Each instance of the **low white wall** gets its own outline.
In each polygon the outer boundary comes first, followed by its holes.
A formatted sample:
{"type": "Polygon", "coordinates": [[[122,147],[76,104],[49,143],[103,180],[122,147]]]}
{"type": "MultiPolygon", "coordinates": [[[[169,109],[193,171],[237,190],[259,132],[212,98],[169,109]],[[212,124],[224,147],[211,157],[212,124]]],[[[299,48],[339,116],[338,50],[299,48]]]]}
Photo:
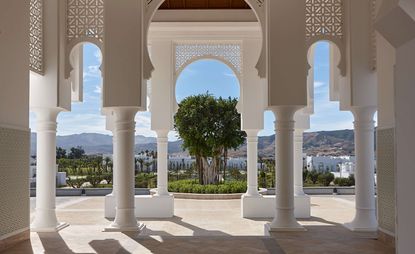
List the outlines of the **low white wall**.
{"type": "MultiPolygon", "coordinates": [[[[139,195],[135,195],[135,213],[136,217],[141,218],[170,218],[174,216],[174,199],[172,195],[168,196],[139,195]]],[[[115,211],[116,201],[114,195],[107,195],[105,198],[105,218],[115,218],[115,211]]]]}

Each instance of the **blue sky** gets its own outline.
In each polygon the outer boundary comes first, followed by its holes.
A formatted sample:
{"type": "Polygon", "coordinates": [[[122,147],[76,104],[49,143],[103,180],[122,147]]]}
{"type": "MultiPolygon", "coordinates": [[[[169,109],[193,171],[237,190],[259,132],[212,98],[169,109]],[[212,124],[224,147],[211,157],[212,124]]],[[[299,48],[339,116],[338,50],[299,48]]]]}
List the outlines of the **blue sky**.
{"type": "MultiPolygon", "coordinates": [[[[101,61],[101,54],[98,48],[91,44],[84,45],[84,101],[81,103],[72,103],[72,112],[64,112],[59,114],[58,119],[58,135],[66,135],[84,133],[92,133],[112,134],[105,130],[105,117],[101,115],[101,94],[102,81],[99,68],[101,61]]],[[[176,97],[178,101],[190,95],[208,92],[216,96],[228,97],[230,96],[239,98],[239,84],[238,80],[230,68],[221,62],[214,60],[200,60],[186,67],[178,78],[176,86],[176,97]]],[[[340,112],[338,102],[330,102],[328,85],[329,79],[329,47],[328,43],[317,43],[315,55],[315,113],[311,118],[311,131],[346,129],[353,129],[353,118],[350,112],[340,112]]],[[[136,117],[136,134],[148,136],[155,136],[155,133],[150,130],[150,112],[139,112],[136,117]]],[[[266,111],[265,116],[264,130],[259,135],[272,135],[274,132],[274,116],[272,112],[266,111]]],[[[31,113],[30,118],[31,129],[35,130],[35,116],[31,113]]],[[[175,134],[171,133],[170,138],[174,140],[175,134]]]]}

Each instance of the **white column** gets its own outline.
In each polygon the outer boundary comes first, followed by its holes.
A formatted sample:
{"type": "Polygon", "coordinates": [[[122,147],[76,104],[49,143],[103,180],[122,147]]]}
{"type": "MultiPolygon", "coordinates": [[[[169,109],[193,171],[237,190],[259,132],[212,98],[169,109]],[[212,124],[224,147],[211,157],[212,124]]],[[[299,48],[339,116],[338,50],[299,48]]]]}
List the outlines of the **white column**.
{"type": "Polygon", "coordinates": [[[115,131],[113,131],[113,139],[112,137],[113,145],[113,152],[112,161],[113,165],[112,169],[113,177],[112,181],[113,183],[113,187],[111,195],[112,195],[116,198],[117,183],[116,164],[116,155],[115,151],[116,147],[116,138],[115,131]]]}
{"type": "Polygon", "coordinates": [[[294,195],[297,196],[301,196],[305,195],[304,191],[303,190],[303,135],[304,131],[305,130],[296,128],[294,132],[294,195]]]}
{"type": "Polygon", "coordinates": [[[57,117],[61,110],[57,108],[35,109],[36,116],[37,134],[37,156],[36,179],[36,203],[35,218],[31,226],[31,230],[37,232],[55,232],[68,225],[65,223],[58,223],[55,208],[56,184],[56,147],[57,117]]]}
{"type": "Polygon", "coordinates": [[[135,194],[134,171],[135,125],[134,119],[137,112],[137,108],[129,107],[117,107],[113,109],[115,114],[114,135],[116,140],[114,153],[116,158],[115,162],[116,188],[116,213],[115,218],[111,225],[104,230],[106,231],[139,231],[144,228],[144,225],[138,224],[135,215],[135,194]]]}
{"type": "Polygon", "coordinates": [[[258,191],[258,169],[257,165],[258,157],[258,130],[244,130],[247,134],[247,180],[248,188],[246,194],[243,196],[252,197],[256,197],[260,196],[259,192],[258,191]]]}
{"type": "Polygon", "coordinates": [[[355,176],[356,210],[355,216],[352,222],[344,224],[345,226],[354,231],[376,231],[378,226],[376,216],[375,204],[374,177],[374,123],[373,118],[376,111],[376,107],[357,107],[352,109],[352,112],[354,116],[355,144],[356,166],[355,176]]]}
{"type": "Polygon", "coordinates": [[[168,134],[169,130],[158,130],[156,131],[157,135],[157,192],[156,196],[169,196],[168,189],[168,134]]]}
{"type": "Polygon", "coordinates": [[[294,114],[299,108],[295,106],[280,106],[272,108],[272,109],[276,117],[275,126],[276,124],[276,212],[274,220],[268,226],[268,231],[302,231],[306,230],[296,221],[294,214],[294,189],[293,187],[294,181],[294,127],[295,123],[294,118],[294,114]]]}

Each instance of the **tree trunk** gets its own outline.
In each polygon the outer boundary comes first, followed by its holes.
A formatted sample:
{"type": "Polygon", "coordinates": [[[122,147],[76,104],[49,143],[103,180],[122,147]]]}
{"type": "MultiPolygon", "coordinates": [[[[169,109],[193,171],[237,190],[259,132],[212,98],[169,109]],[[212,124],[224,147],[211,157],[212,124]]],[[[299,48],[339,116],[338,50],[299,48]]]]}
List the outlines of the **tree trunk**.
{"type": "Polygon", "coordinates": [[[226,178],[227,162],[228,151],[226,147],[224,150],[224,163],[223,167],[224,165],[223,172],[223,179],[225,183],[226,178]]]}
{"type": "Polygon", "coordinates": [[[198,173],[199,179],[199,184],[203,185],[204,184],[203,177],[203,167],[202,163],[201,158],[198,154],[196,157],[196,169],[198,173]]]}
{"type": "Polygon", "coordinates": [[[204,184],[217,184],[219,181],[219,177],[218,170],[220,163],[220,156],[217,156],[212,158],[212,162],[210,163],[208,162],[208,158],[206,157],[202,157],[203,166],[204,172],[203,176],[204,178],[204,184]]]}

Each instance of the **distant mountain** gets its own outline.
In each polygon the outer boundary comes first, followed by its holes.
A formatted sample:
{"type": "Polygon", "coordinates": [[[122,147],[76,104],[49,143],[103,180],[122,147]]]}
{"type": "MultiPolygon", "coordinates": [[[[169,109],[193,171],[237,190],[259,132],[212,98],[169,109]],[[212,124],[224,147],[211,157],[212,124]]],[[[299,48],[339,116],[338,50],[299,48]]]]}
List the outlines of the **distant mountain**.
{"type": "MultiPolygon", "coordinates": [[[[352,155],[354,152],[354,134],[353,130],[339,130],[337,131],[332,131],[310,132],[304,133],[304,152],[310,155],[330,155],[334,156],[347,155],[352,155]]],[[[66,136],[57,136],[57,146],[61,147],[68,150],[72,147],[82,146],[87,154],[112,154],[112,136],[108,135],[92,133],[85,133],[83,134],[77,134],[66,136]]],[[[265,157],[274,157],[275,153],[275,135],[259,137],[258,150],[260,156],[265,157]]],[[[147,150],[152,151],[157,150],[156,138],[138,135],[135,137],[136,153],[147,150]]],[[[187,152],[182,150],[182,140],[169,142],[168,148],[170,154],[179,155],[187,155],[187,152]]],[[[228,155],[235,157],[246,156],[246,144],[243,144],[240,148],[235,151],[230,151],[228,155]]],[[[32,132],[31,139],[31,150],[32,154],[36,154],[36,134],[32,132]]]]}

